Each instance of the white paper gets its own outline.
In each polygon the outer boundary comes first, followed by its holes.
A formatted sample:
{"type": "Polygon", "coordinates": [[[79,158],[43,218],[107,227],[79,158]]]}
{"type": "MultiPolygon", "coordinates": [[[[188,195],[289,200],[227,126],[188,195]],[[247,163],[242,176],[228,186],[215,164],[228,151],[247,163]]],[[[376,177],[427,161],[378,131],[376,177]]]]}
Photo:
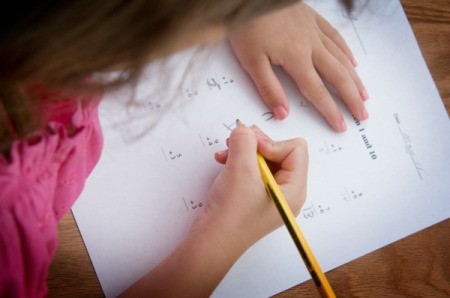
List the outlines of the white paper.
{"type": "MultiPolygon", "coordinates": [[[[133,106],[122,104],[131,95],[126,90],[107,96],[100,106],[100,115],[105,141],[104,153],[88,181],[85,190],[72,209],[106,297],[116,296],[153,268],[184,239],[194,218],[203,205],[209,186],[222,167],[214,161],[213,152],[226,148],[225,141],[237,117],[247,124],[256,124],[275,140],[302,137],[308,141],[310,158],[307,200],[298,218],[299,224],[323,270],[327,271],[438,222],[449,218],[450,130],[448,117],[399,1],[391,0],[378,4],[368,1],[366,6],[355,11],[352,18],[346,17],[341,7],[334,1],[309,2],[341,32],[359,63],[357,70],[370,95],[366,105],[371,118],[363,122],[356,122],[339,100],[348,128],[346,133],[335,133],[298,91],[289,77],[280,70],[276,69],[290,100],[291,112],[287,120],[281,122],[271,119],[252,82],[239,65],[227,43],[221,44],[206,57],[189,60],[190,51],[175,56],[163,70],[152,64],[139,85],[135,96],[137,104],[133,106]],[[185,66],[190,62],[194,66],[185,72],[185,66]]],[[[272,295],[307,280],[309,276],[285,228],[280,228],[251,247],[232,268],[213,294],[217,297],[264,297],[272,295]]]]}

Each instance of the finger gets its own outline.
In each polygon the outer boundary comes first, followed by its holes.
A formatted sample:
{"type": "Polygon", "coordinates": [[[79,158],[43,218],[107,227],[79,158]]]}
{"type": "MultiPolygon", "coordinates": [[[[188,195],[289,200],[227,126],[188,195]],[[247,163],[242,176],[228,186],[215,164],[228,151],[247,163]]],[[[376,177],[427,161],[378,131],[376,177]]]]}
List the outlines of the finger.
{"type": "MultiPolygon", "coordinates": [[[[257,125],[253,125],[251,128],[255,133],[257,140],[257,146],[258,152],[267,152],[271,150],[272,144],[273,143],[272,139],[263,132],[257,125]]],[[[268,163],[269,167],[273,172],[273,170],[277,170],[279,169],[279,165],[275,165],[275,167],[272,163],[268,163]]]]}
{"type": "Polygon", "coordinates": [[[286,71],[295,81],[298,87],[303,94],[315,107],[323,116],[331,126],[337,131],[342,132],[346,130],[346,125],[342,115],[333,99],[326,88],[314,67],[311,60],[304,60],[299,62],[299,64],[293,64],[285,65],[284,67],[286,71]]]}
{"type": "Polygon", "coordinates": [[[256,125],[252,125],[250,128],[254,131],[257,137],[257,139],[267,140],[272,141],[272,139],[266,134],[262,131],[260,127],[256,125]]]}
{"type": "Polygon", "coordinates": [[[271,142],[269,146],[260,147],[260,154],[267,160],[279,164],[278,170],[274,172],[275,179],[282,189],[288,193],[297,197],[305,197],[306,193],[306,182],[308,166],[308,152],[306,143],[303,139],[298,138],[277,142],[271,142]]]}
{"type": "MultiPolygon", "coordinates": [[[[257,125],[253,125],[251,128],[255,133],[258,140],[258,144],[264,144],[264,146],[258,148],[258,150],[267,160],[283,165],[286,159],[295,149],[299,148],[303,150],[306,157],[307,157],[307,145],[304,139],[299,138],[283,141],[278,142],[274,141],[261,130],[257,125]]],[[[290,164],[286,164],[284,168],[286,170],[293,170],[290,164]]]]}
{"type": "Polygon", "coordinates": [[[317,23],[322,32],[328,37],[340,48],[347,58],[352,64],[355,68],[357,66],[357,62],[352,52],[348,46],[344,39],[338,31],[323,17],[320,14],[316,14],[316,17],[317,23]]]}
{"type": "Polygon", "coordinates": [[[228,149],[226,150],[219,151],[214,154],[214,157],[217,162],[221,164],[225,164],[227,160],[228,156],[228,149]]]}
{"type": "Polygon", "coordinates": [[[274,142],[272,148],[271,153],[267,152],[269,154],[260,153],[269,160],[278,160],[282,159],[280,169],[274,173],[274,177],[283,192],[286,196],[295,215],[297,215],[306,198],[307,190],[308,155],[306,142],[303,139],[298,138],[279,142],[274,142]]]}
{"type": "Polygon", "coordinates": [[[288,116],[289,110],[289,103],[285,93],[277,77],[273,71],[272,66],[268,58],[265,57],[254,63],[245,65],[245,69],[251,77],[257,88],[259,93],[263,100],[278,120],[283,120],[288,116]]]}
{"type": "Polygon", "coordinates": [[[291,207],[298,212],[306,197],[306,187],[308,164],[308,150],[305,140],[298,138],[279,142],[275,142],[262,131],[258,126],[255,125],[251,127],[258,139],[258,152],[268,161],[268,165],[276,164],[278,170],[271,169],[277,182],[280,186],[284,194],[289,194],[290,201],[293,205],[291,207]]]}
{"type": "Polygon", "coordinates": [[[368,118],[368,114],[364,106],[364,104],[359,91],[356,85],[348,71],[332,54],[325,50],[326,51],[321,51],[320,56],[314,57],[314,64],[317,70],[322,77],[333,85],[339,93],[350,111],[358,120],[365,120],[368,118]]]}
{"type": "Polygon", "coordinates": [[[250,128],[244,127],[237,127],[231,132],[228,144],[229,145],[227,161],[226,164],[230,169],[239,171],[250,172],[258,169],[257,164],[256,151],[257,153],[257,140],[254,132],[250,128]]]}
{"type": "Polygon", "coordinates": [[[360,95],[363,101],[368,100],[368,95],[366,90],[361,80],[355,70],[355,69],[345,56],[345,55],[339,47],[328,37],[324,35],[322,37],[322,41],[325,46],[330,53],[343,65],[344,65],[357,87],[360,95]]]}
{"type": "MultiPolygon", "coordinates": [[[[271,140],[258,126],[254,125],[250,127],[254,132],[257,138],[257,147],[263,146],[267,146],[267,140],[271,140]]],[[[227,160],[228,156],[228,149],[226,149],[216,152],[215,151],[214,157],[216,161],[222,164],[225,164],[227,160]]],[[[229,146],[230,138],[226,138],[226,144],[228,148],[229,146]]]]}

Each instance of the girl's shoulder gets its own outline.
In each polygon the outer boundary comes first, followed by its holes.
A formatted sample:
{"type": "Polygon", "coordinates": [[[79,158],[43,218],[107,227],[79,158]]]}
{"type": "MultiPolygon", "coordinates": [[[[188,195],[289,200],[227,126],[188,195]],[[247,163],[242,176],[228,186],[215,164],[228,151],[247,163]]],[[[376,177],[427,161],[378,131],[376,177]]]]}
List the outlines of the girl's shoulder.
{"type": "Polygon", "coordinates": [[[19,203],[16,199],[21,193],[32,192],[44,197],[39,199],[39,205],[48,200],[54,205],[55,213],[58,219],[68,210],[80,192],[88,175],[99,159],[103,141],[98,116],[98,106],[100,97],[90,99],[82,98],[70,98],[43,106],[42,111],[43,117],[46,121],[46,126],[42,129],[31,134],[24,139],[13,141],[8,159],[0,154],[0,206],[15,204],[19,203]],[[40,192],[35,192],[35,188],[40,188],[40,192]]]}
{"type": "Polygon", "coordinates": [[[41,113],[48,118],[47,127],[33,133],[24,139],[13,141],[8,159],[0,154],[0,269],[0,297],[4,286],[21,297],[42,296],[47,292],[46,279],[49,266],[57,244],[57,223],[70,208],[83,189],[87,177],[99,159],[102,147],[102,137],[98,117],[98,108],[99,98],[84,100],[74,98],[46,106],[41,113]]]}

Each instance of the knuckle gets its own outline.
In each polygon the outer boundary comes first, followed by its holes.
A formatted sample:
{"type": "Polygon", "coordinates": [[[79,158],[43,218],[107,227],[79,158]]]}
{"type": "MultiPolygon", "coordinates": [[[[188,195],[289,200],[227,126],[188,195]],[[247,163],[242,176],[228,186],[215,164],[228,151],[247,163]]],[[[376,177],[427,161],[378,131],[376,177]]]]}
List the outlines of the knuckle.
{"type": "Polygon", "coordinates": [[[239,60],[245,71],[246,70],[251,76],[251,74],[259,71],[267,67],[267,62],[268,58],[267,54],[257,50],[250,47],[251,48],[246,50],[247,54],[243,58],[239,60]]]}
{"type": "Polygon", "coordinates": [[[323,84],[319,84],[315,89],[316,90],[315,95],[315,100],[320,103],[324,102],[328,99],[329,93],[328,95],[328,91],[326,88],[323,84]]]}
{"type": "Polygon", "coordinates": [[[246,52],[246,54],[240,53],[238,55],[240,63],[245,71],[249,74],[251,75],[253,73],[257,72],[257,70],[261,68],[262,62],[262,58],[258,55],[252,52],[246,52]]]}
{"type": "Polygon", "coordinates": [[[268,143],[267,141],[267,146],[263,147],[265,148],[265,152],[264,154],[269,158],[275,158],[277,155],[276,149],[273,147],[276,146],[273,141],[269,141],[268,143]]]}
{"type": "Polygon", "coordinates": [[[267,101],[265,102],[272,103],[277,102],[277,99],[281,97],[282,95],[282,91],[278,89],[278,88],[274,86],[269,84],[264,84],[266,85],[260,85],[258,88],[260,95],[267,101]]]}
{"type": "Polygon", "coordinates": [[[307,146],[307,141],[305,139],[301,138],[295,138],[294,140],[293,138],[294,145],[297,147],[301,147],[299,148],[306,149],[307,151],[308,144],[307,146]]]}
{"type": "Polygon", "coordinates": [[[340,52],[334,55],[338,62],[345,67],[347,72],[352,68],[351,64],[349,60],[344,52],[340,52]]]}
{"type": "Polygon", "coordinates": [[[342,37],[342,36],[338,30],[332,26],[330,24],[330,27],[328,29],[328,35],[330,36],[331,40],[339,45],[340,44],[345,43],[345,42],[342,37]]]}
{"type": "Polygon", "coordinates": [[[249,55],[245,57],[246,59],[241,62],[243,62],[242,64],[245,70],[249,73],[251,73],[254,69],[258,69],[260,67],[261,63],[260,58],[254,55],[249,55]]]}
{"type": "Polygon", "coordinates": [[[306,160],[307,161],[309,157],[308,146],[307,142],[305,139],[301,138],[295,138],[294,140],[293,138],[294,145],[297,150],[302,158],[302,160],[306,160]]]}
{"type": "Polygon", "coordinates": [[[345,84],[349,81],[350,77],[348,72],[346,68],[342,66],[336,69],[334,73],[334,80],[336,84],[341,85],[345,84]]]}
{"type": "Polygon", "coordinates": [[[302,138],[294,138],[289,141],[291,144],[293,151],[297,152],[306,153],[307,155],[308,151],[308,145],[306,140],[302,138]]]}
{"type": "Polygon", "coordinates": [[[288,51],[289,57],[295,58],[296,57],[308,56],[310,55],[310,51],[304,44],[298,43],[294,43],[289,46],[290,51],[288,51]]]}
{"type": "Polygon", "coordinates": [[[230,137],[231,138],[235,139],[238,138],[250,138],[255,137],[255,133],[254,132],[251,128],[245,127],[237,127],[231,132],[230,137]]]}
{"type": "Polygon", "coordinates": [[[337,29],[336,30],[333,26],[329,26],[328,31],[330,35],[336,38],[340,37],[340,35],[337,29]]]}
{"type": "Polygon", "coordinates": [[[301,209],[306,200],[306,198],[305,191],[301,194],[303,195],[298,196],[294,201],[291,207],[292,211],[296,218],[300,213],[301,209]]]}

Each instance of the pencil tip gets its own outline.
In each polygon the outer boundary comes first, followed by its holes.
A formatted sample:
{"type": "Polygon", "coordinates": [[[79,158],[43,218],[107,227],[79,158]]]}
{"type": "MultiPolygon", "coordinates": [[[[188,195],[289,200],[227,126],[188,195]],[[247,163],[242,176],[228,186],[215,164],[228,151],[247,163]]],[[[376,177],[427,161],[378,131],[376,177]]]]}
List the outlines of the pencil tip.
{"type": "Polygon", "coordinates": [[[236,125],[237,127],[241,127],[246,126],[238,119],[236,119],[236,125]]]}

